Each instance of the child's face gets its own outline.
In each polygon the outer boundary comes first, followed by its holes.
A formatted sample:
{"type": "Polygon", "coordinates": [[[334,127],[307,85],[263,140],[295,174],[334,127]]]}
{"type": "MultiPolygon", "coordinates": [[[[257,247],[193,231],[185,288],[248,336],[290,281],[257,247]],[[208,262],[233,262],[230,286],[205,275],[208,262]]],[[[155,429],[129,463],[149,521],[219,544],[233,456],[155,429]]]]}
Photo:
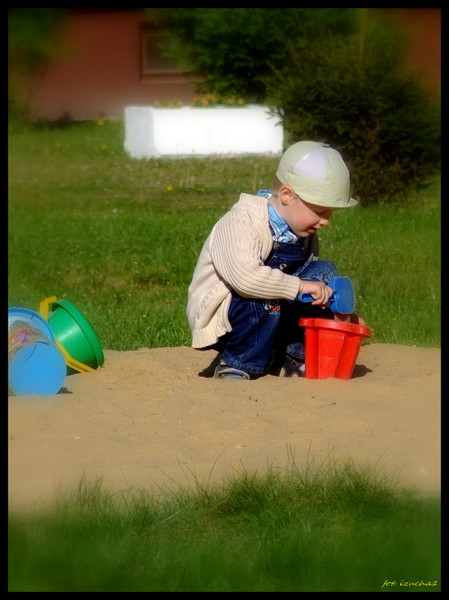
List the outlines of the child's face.
{"type": "Polygon", "coordinates": [[[280,201],[279,206],[277,206],[279,212],[291,229],[300,237],[304,238],[314,234],[321,229],[329,224],[331,216],[335,209],[314,205],[304,201],[292,190],[286,186],[282,186],[278,196],[280,201]]]}

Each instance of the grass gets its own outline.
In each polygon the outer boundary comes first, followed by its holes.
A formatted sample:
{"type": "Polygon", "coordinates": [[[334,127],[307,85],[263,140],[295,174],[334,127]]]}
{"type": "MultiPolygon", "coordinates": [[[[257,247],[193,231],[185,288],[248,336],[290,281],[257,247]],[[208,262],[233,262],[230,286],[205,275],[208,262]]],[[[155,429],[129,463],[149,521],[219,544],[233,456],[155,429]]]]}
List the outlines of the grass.
{"type": "MultiPolygon", "coordinates": [[[[81,481],[77,490],[54,505],[28,514],[9,513],[9,591],[440,591],[440,501],[436,498],[417,498],[378,468],[356,469],[350,462],[339,466],[331,460],[317,468],[298,469],[294,464],[282,475],[271,470],[264,476],[244,472],[213,487],[198,483],[195,489],[162,490],[156,497],[141,489],[112,494],[98,482],[81,481]]],[[[201,245],[215,222],[237,199],[240,192],[269,187],[278,159],[270,157],[132,160],[125,154],[123,123],[100,121],[59,126],[9,127],[8,304],[38,310],[41,299],[55,295],[73,302],[92,324],[104,348],[114,350],[190,345],[190,337],[185,316],[187,289],[201,245]]],[[[391,343],[429,347],[440,347],[440,183],[438,178],[425,189],[414,192],[406,205],[360,208],[335,213],[330,227],[321,233],[322,257],[333,260],[353,281],[357,296],[357,309],[373,331],[368,343],[391,343]]]]}
{"type": "Polygon", "coordinates": [[[158,497],[131,490],[118,494],[102,489],[101,480],[92,484],[82,481],[78,489],[49,509],[29,515],[9,515],[9,591],[248,591],[441,591],[440,552],[440,501],[436,498],[416,499],[378,468],[355,469],[351,462],[339,464],[329,460],[316,469],[299,470],[294,466],[283,474],[270,470],[263,476],[243,472],[213,487],[197,483],[197,488],[172,490],[158,497]]]}
{"type": "MultiPolygon", "coordinates": [[[[8,304],[38,310],[41,299],[54,295],[73,302],[92,324],[105,348],[115,350],[133,350],[141,347],[190,346],[190,334],[185,315],[187,290],[200,249],[213,224],[237,199],[241,191],[255,192],[262,187],[269,187],[278,159],[272,157],[164,159],[134,160],[123,149],[123,123],[98,121],[63,126],[23,128],[11,124],[9,132],[8,304]]],[[[413,194],[406,205],[358,208],[334,214],[331,225],[321,233],[321,257],[334,260],[342,274],[352,278],[357,298],[356,308],[373,331],[368,343],[392,343],[430,347],[440,347],[441,270],[440,249],[440,181],[436,178],[429,187],[413,194]]]]}

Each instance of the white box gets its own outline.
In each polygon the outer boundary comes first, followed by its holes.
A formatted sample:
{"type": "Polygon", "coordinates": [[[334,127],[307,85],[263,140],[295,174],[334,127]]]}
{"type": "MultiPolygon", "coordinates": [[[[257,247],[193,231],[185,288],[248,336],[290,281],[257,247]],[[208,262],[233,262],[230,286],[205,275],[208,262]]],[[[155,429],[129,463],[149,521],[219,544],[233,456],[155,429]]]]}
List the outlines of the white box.
{"type": "Polygon", "coordinates": [[[264,106],[251,105],[241,108],[227,108],[223,107],[205,108],[184,107],[180,108],[125,107],[125,149],[131,157],[139,159],[163,156],[185,156],[263,154],[281,155],[283,151],[283,139],[284,135],[282,123],[279,117],[270,115],[268,108],[264,106]]]}

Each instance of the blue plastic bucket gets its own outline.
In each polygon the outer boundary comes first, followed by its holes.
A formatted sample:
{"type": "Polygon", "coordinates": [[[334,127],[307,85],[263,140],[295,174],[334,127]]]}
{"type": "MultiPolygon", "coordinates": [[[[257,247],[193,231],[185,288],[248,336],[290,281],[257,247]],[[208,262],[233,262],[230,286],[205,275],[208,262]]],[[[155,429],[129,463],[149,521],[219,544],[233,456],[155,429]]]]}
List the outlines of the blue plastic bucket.
{"type": "Polygon", "coordinates": [[[37,313],[29,309],[16,307],[8,307],[8,388],[9,394],[18,396],[27,394],[54,395],[62,388],[67,372],[67,368],[63,354],[57,347],[55,337],[47,322],[37,313]]]}

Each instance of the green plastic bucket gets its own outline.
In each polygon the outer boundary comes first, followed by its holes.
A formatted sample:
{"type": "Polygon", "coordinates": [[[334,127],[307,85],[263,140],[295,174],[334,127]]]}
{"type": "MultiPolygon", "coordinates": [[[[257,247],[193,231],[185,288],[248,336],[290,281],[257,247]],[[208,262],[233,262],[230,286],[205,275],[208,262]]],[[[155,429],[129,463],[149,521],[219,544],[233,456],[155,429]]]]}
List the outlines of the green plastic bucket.
{"type": "Polygon", "coordinates": [[[95,369],[104,364],[104,354],[98,337],[90,324],[80,311],[70,302],[66,300],[58,300],[51,305],[51,311],[48,316],[48,323],[57,339],[62,345],[72,358],[95,369]]]}

